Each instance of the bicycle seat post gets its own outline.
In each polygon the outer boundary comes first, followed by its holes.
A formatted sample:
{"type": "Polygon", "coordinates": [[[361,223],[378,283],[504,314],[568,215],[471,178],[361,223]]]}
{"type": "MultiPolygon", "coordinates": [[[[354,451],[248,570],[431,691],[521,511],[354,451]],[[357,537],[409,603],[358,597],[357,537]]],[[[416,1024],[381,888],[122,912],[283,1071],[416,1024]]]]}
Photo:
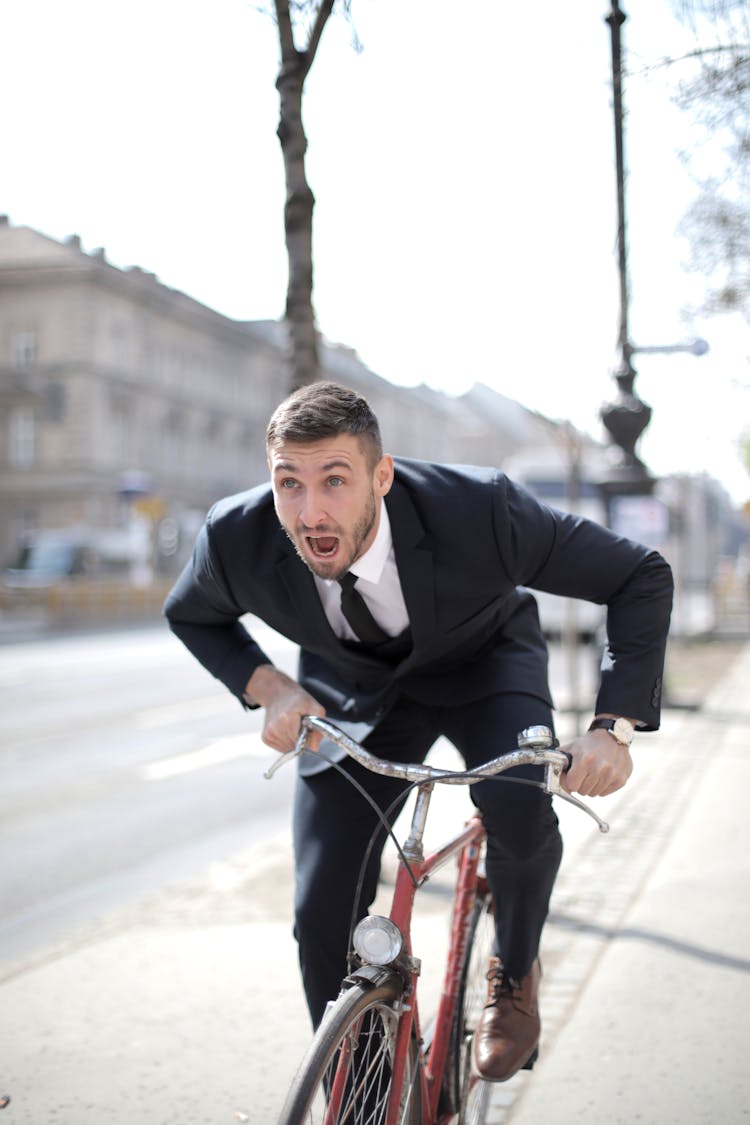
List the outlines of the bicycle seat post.
{"type": "Polygon", "coordinates": [[[424,859],[423,838],[430,801],[435,782],[430,781],[418,785],[416,801],[412,817],[410,834],[403,846],[403,853],[406,859],[415,862],[420,862],[424,859]]]}

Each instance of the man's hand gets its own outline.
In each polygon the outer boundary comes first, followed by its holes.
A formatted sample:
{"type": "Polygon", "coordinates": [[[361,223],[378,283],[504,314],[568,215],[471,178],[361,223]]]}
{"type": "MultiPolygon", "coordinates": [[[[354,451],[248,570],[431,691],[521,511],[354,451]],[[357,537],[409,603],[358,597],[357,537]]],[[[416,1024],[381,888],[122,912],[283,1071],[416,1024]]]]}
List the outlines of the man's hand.
{"type": "Polygon", "coordinates": [[[561,748],[571,754],[573,761],[571,767],[561,780],[562,787],[570,793],[576,792],[584,796],[606,796],[623,787],[632,773],[633,767],[632,759],[628,748],[620,744],[605,730],[596,730],[587,732],[561,748]]]}
{"type": "MultiPolygon", "coordinates": [[[[325,708],[296,682],[271,664],[263,664],[256,669],[245,687],[245,695],[265,709],[262,741],[279,752],[286,753],[294,748],[299,734],[301,717],[307,714],[325,718],[325,708]]],[[[321,732],[314,731],[309,734],[308,743],[310,749],[317,750],[322,740],[321,732]]]]}

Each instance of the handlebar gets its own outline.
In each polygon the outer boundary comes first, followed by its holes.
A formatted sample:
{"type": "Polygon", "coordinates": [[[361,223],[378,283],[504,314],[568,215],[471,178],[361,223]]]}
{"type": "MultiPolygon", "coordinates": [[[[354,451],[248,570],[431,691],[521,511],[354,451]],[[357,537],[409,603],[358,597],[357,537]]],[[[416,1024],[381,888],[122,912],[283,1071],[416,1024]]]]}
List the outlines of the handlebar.
{"type": "Polygon", "coordinates": [[[440,783],[449,784],[473,784],[519,765],[534,765],[544,767],[544,780],[540,785],[546,792],[558,796],[584,811],[596,821],[602,834],[609,831],[609,825],[580,800],[562,789],[561,777],[571,764],[570,754],[556,748],[558,744],[549,728],[545,726],[528,727],[518,735],[519,749],[504,754],[470,770],[451,771],[424,764],[395,762],[378,758],[329,721],[315,716],[303,716],[297,741],[293,750],[280,756],[263,774],[269,780],[285,762],[297,757],[306,750],[309,733],[318,731],[367,769],[379,774],[418,784],[440,783]]]}

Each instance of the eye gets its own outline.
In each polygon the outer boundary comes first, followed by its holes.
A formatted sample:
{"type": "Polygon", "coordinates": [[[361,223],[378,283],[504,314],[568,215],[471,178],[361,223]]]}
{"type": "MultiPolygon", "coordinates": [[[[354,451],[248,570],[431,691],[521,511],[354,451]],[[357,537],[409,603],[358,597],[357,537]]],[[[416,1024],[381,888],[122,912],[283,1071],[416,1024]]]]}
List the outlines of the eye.
{"type": "Polygon", "coordinates": [[[333,476],[328,478],[328,482],[329,486],[335,487],[339,487],[345,483],[342,477],[338,476],[333,476]]]}
{"type": "Polygon", "coordinates": [[[288,491],[293,489],[297,486],[297,482],[292,478],[285,478],[280,481],[279,485],[279,489],[288,491]]]}

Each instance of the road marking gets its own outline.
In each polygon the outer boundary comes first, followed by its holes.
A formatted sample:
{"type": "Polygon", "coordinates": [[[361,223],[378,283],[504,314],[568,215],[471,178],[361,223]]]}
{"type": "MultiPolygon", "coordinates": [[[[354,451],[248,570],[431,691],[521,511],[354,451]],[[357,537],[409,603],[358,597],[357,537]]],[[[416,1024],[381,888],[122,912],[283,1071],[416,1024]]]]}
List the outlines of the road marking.
{"type": "Polygon", "coordinates": [[[218,714],[229,711],[231,707],[231,697],[223,693],[196,699],[190,699],[179,703],[156,706],[136,712],[135,719],[138,727],[142,729],[151,729],[180,722],[188,718],[196,718],[218,714]]]}
{"type": "Polygon", "coordinates": [[[156,781],[168,779],[201,769],[208,768],[245,757],[272,757],[274,753],[270,748],[264,745],[258,732],[242,732],[244,733],[219,738],[196,750],[157,761],[142,767],[141,776],[148,781],[156,781]]]}

